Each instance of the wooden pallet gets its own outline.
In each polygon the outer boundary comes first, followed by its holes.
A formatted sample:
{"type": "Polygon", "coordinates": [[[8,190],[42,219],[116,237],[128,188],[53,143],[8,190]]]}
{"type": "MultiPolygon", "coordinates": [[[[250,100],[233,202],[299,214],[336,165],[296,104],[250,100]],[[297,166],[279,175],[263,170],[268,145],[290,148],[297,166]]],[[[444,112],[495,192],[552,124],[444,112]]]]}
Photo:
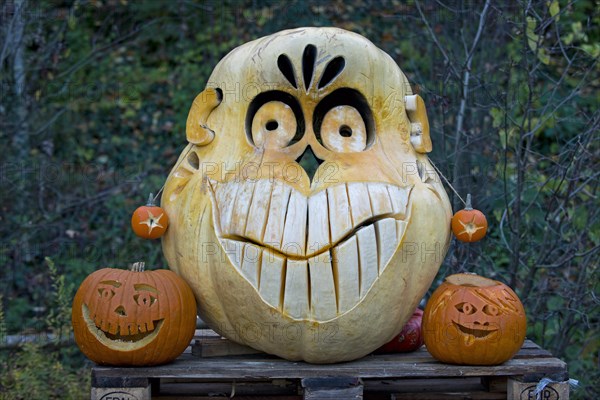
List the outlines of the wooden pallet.
{"type": "Polygon", "coordinates": [[[219,337],[213,331],[197,331],[197,336],[191,347],[173,363],[156,367],[126,368],[96,366],[92,368],[92,400],[127,400],[174,399],[193,400],[222,398],[247,399],[395,399],[399,400],[486,399],[536,400],[533,390],[541,378],[547,377],[557,382],[545,387],[541,400],[569,400],[567,365],[528,339],[514,358],[501,365],[488,367],[448,365],[434,360],[424,347],[415,352],[406,354],[371,355],[355,361],[331,365],[319,365],[288,361],[262,353],[219,337]]]}

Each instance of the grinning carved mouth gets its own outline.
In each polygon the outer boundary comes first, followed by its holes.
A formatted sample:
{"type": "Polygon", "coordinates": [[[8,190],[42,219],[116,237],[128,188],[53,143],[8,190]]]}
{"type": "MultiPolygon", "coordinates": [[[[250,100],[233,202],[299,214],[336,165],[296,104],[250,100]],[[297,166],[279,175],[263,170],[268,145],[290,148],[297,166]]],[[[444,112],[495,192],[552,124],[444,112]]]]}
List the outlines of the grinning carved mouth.
{"type": "Polygon", "coordinates": [[[94,321],[90,316],[90,312],[88,306],[84,304],[82,306],[82,314],[89,331],[96,337],[96,339],[105,345],[121,351],[131,351],[139,349],[145,346],[152,341],[157,336],[161,329],[163,324],[164,319],[153,321],[153,328],[143,332],[138,327],[136,333],[132,334],[121,334],[121,330],[118,326],[115,333],[106,332],[96,325],[94,321]]]}
{"type": "Polygon", "coordinates": [[[478,326],[477,328],[464,326],[453,321],[454,324],[462,333],[473,336],[475,338],[484,338],[498,331],[498,329],[494,327],[490,326],[478,326]]]}
{"type": "Polygon", "coordinates": [[[208,184],[212,202],[215,229],[221,244],[231,263],[259,293],[265,302],[292,318],[324,321],[332,319],[348,311],[359,303],[385,269],[402,240],[410,219],[408,212],[411,187],[399,187],[391,184],[351,182],[333,186],[307,197],[282,182],[267,180],[219,183],[209,179],[208,184]]]}

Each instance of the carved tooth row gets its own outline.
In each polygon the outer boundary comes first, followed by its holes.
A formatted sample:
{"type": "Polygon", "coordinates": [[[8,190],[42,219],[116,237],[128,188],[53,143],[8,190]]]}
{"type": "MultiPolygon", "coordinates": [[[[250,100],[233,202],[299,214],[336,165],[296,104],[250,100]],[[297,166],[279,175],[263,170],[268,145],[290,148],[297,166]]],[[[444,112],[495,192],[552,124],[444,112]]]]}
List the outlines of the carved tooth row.
{"type": "Polygon", "coordinates": [[[411,188],[400,188],[392,185],[379,183],[351,183],[332,186],[307,198],[299,192],[278,181],[261,180],[257,182],[251,181],[214,184],[218,213],[217,218],[221,235],[229,237],[245,237],[292,256],[310,256],[318,253],[343,239],[354,229],[370,219],[386,215],[404,218],[411,188]]]}
{"type": "Polygon", "coordinates": [[[106,320],[100,320],[99,318],[95,318],[95,325],[101,330],[110,334],[118,336],[120,335],[124,336],[128,336],[135,335],[139,333],[143,333],[150,332],[154,330],[154,323],[151,321],[141,324],[131,323],[112,323],[106,320]]]}
{"type": "Polygon", "coordinates": [[[377,279],[382,274],[403,238],[407,223],[389,217],[359,230],[356,235],[341,243],[331,250],[306,260],[289,259],[268,249],[264,249],[253,244],[225,239],[222,240],[223,247],[231,262],[257,291],[265,302],[295,319],[328,320],[353,308],[367,293],[377,279]]]}

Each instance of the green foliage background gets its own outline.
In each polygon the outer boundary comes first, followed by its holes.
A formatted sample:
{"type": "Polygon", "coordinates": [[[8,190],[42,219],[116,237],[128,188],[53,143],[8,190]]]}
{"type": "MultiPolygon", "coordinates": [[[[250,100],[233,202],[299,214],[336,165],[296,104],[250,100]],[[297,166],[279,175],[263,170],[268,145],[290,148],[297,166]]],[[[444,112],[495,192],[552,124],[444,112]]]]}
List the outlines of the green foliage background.
{"type": "MultiPolygon", "coordinates": [[[[336,26],[363,34],[395,59],[427,104],[434,144],[432,159],[461,195],[472,192],[476,207],[486,212],[490,225],[488,237],[476,244],[453,243],[434,286],[447,274],[468,270],[503,281],[514,287],[526,306],[529,322],[528,337],[569,362],[570,375],[583,383],[572,398],[592,398],[600,381],[598,369],[599,338],[598,255],[600,247],[598,65],[600,53],[599,8],[596,1],[493,2],[488,9],[479,40],[475,42],[484,2],[320,1],[103,1],[7,1],[0,4],[1,38],[0,161],[0,303],[4,311],[0,323],[0,338],[46,331],[68,338],[68,305],[75,289],[88,273],[105,266],[123,267],[139,259],[157,267],[165,265],[158,242],[139,241],[128,227],[131,212],[161,186],[185,144],[185,123],[189,107],[220,58],[239,44],[284,29],[301,26],[336,26]],[[464,103],[464,123],[457,121],[464,103]],[[23,34],[18,36],[18,21],[23,22],[23,34]]],[[[40,344],[2,350],[0,395],[15,398],[55,397],[59,390],[47,392],[22,382],[75,381],[85,374],[84,359],[71,344],[41,349],[40,344]]],[[[462,207],[454,195],[454,209],[462,207]]]]}

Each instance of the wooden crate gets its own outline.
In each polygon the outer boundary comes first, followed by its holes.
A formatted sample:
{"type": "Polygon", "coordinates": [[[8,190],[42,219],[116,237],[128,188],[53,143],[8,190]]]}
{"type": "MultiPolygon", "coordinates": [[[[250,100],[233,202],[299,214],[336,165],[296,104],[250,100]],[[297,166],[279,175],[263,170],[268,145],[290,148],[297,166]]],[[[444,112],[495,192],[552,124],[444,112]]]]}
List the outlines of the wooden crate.
{"type": "Polygon", "coordinates": [[[319,365],[288,361],[256,351],[221,338],[212,331],[198,331],[194,343],[174,362],[165,366],[129,368],[96,366],[92,368],[92,400],[129,400],[172,399],[193,400],[222,398],[247,399],[389,399],[406,400],[471,399],[494,400],[498,399],[535,400],[534,389],[541,378],[548,377],[557,382],[548,386],[540,398],[546,400],[569,400],[567,365],[528,339],[514,358],[501,365],[488,367],[448,365],[434,360],[424,347],[412,354],[370,355],[356,361],[330,365],[319,365]]]}

